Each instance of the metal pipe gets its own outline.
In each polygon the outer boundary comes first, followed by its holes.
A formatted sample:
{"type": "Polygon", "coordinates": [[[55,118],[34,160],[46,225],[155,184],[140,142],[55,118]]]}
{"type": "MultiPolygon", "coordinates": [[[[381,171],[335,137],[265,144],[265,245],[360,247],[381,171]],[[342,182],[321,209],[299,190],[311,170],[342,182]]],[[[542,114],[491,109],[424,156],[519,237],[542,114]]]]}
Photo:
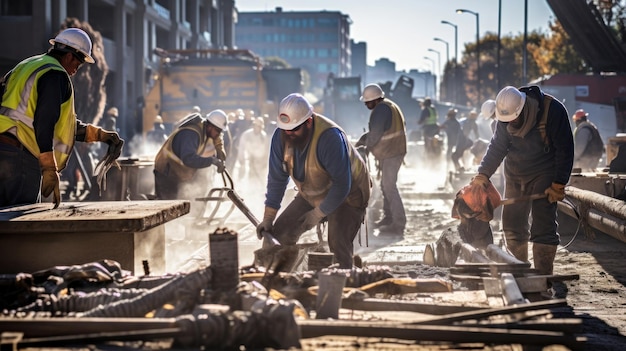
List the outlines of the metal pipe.
{"type": "Polygon", "coordinates": [[[569,186],[565,190],[567,197],[572,200],[571,205],[566,202],[559,202],[558,207],[561,212],[576,219],[583,221],[593,228],[599,231],[607,234],[621,241],[626,242],[626,202],[593,192],[569,186]]]}

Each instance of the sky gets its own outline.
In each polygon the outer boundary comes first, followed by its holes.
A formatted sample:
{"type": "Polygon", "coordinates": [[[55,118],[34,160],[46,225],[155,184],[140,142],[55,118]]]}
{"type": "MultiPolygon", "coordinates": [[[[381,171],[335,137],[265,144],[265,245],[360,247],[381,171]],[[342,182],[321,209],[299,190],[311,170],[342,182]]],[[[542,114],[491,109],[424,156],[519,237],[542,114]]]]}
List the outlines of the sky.
{"type": "MultiPolygon", "coordinates": [[[[380,1],[362,0],[235,0],[235,5],[240,12],[274,11],[276,7],[282,7],[284,11],[338,11],[349,16],[353,22],[350,28],[351,38],[358,42],[367,42],[367,64],[373,66],[376,60],[385,57],[394,62],[398,71],[414,69],[425,70],[438,70],[439,58],[443,68],[448,50],[451,60],[454,56],[455,31],[453,26],[440,23],[445,20],[457,25],[459,58],[461,58],[465,43],[476,43],[476,16],[470,13],[456,13],[456,9],[465,9],[478,13],[480,37],[484,36],[486,32],[498,33],[498,5],[500,0],[384,0],[380,1]],[[447,42],[447,50],[444,42],[432,40],[437,37],[447,42]],[[428,51],[429,48],[439,52],[428,51]],[[423,57],[430,57],[432,61],[423,57]]],[[[502,5],[502,35],[516,35],[524,32],[524,3],[528,2],[528,32],[535,30],[548,33],[550,23],[555,17],[546,0],[501,0],[502,5]]]]}

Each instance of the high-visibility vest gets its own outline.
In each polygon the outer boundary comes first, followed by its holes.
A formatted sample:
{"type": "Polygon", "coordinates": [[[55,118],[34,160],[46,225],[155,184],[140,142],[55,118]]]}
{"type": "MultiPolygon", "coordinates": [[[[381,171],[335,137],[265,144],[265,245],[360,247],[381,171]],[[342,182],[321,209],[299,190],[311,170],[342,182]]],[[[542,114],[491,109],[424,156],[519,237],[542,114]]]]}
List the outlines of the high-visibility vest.
{"type": "MultiPolygon", "coordinates": [[[[37,107],[38,92],[37,87],[39,79],[42,75],[51,70],[55,70],[67,73],[55,57],[43,54],[28,58],[19,63],[11,72],[8,79],[0,108],[0,133],[9,132],[13,133],[30,153],[38,157],[40,152],[37,142],[33,125],[35,111],[37,107]]],[[[67,75],[71,90],[70,98],[60,105],[60,116],[54,128],[53,145],[54,154],[59,170],[64,169],[74,144],[76,128],[76,116],[74,106],[74,100],[73,87],[69,75],[67,75]]]]}

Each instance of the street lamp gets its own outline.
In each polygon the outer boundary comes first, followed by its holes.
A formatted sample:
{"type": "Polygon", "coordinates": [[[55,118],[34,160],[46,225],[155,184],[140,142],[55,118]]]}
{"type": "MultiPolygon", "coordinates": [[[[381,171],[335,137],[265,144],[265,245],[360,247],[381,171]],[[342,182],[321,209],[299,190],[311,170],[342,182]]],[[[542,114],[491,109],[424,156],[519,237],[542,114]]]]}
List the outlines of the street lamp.
{"type": "MultiPolygon", "coordinates": [[[[431,73],[432,72],[435,70],[435,63],[433,58],[426,56],[424,56],[424,59],[431,61],[432,67],[431,73]]],[[[434,80],[434,89],[435,95],[437,91],[436,86],[437,88],[436,75],[434,75],[435,79],[434,80]]],[[[435,97],[437,98],[436,95],[435,97]]]]}
{"type": "Polygon", "coordinates": [[[428,48],[428,51],[436,53],[438,57],[438,74],[441,75],[441,57],[440,52],[431,48],[428,48]]]}
{"type": "Polygon", "coordinates": [[[448,62],[450,61],[449,52],[449,43],[446,41],[440,38],[434,37],[436,38],[433,38],[434,41],[438,41],[443,42],[446,46],[446,62],[448,62]]]}
{"type": "MultiPolygon", "coordinates": [[[[443,77],[445,73],[445,66],[446,68],[449,63],[450,65],[449,48],[449,43],[446,41],[440,38],[435,37],[433,40],[443,42],[446,46],[446,65],[444,65],[444,72],[442,72],[442,76],[441,83],[443,88],[444,86],[446,95],[445,98],[449,100],[450,98],[450,93],[449,89],[450,83],[450,77],[446,76],[447,79],[444,82],[443,77]]],[[[454,72],[455,66],[454,68],[455,64],[450,71],[454,72]]],[[[454,76],[454,74],[451,75],[454,76]]]]}
{"type": "Polygon", "coordinates": [[[457,25],[448,21],[444,20],[441,21],[442,24],[446,24],[451,26],[454,27],[455,35],[455,52],[454,50],[455,64],[456,64],[458,56],[458,29],[457,25]]]}
{"type": "Polygon", "coordinates": [[[476,18],[476,45],[477,67],[477,73],[476,71],[477,79],[476,84],[477,88],[478,102],[479,104],[481,100],[480,85],[480,61],[479,38],[480,33],[479,28],[479,13],[470,10],[464,9],[457,9],[456,11],[458,14],[467,13],[474,15],[476,18]]]}
{"type": "Polygon", "coordinates": [[[452,68],[452,75],[451,79],[452,85],[452,95],[453,103],[456,104],[457,102],[457,93],[458,85],[457,78],[458,46],[458,29],[457,25],[443,19],[440,23],[449,25],[454,28],[454,45],[455,43],[454,52],[454,64],[452,68]]]}

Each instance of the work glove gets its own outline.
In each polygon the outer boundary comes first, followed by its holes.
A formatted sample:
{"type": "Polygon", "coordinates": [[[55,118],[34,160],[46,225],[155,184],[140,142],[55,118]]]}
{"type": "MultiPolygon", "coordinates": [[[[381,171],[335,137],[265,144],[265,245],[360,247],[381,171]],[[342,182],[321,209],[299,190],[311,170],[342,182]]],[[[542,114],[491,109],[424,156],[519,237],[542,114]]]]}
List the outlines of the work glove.
{"type": "Polygon", "coordinates": [[[223,173],[225,169],[225,165],[223,161],[220,159],[216,157],[211,157],[211,164],[217,167],[217,172],[219,173],[223,173]]]}
{"type": "Polygon", "coordinates": [[[263,219],[261,223],[260,222],[256,229],[258,240],[264,239],[262,233],[264,232],[273,233],[273,222],[276,217],[278,210],[267,206],[265,208],[263,219]]]}
{"type": "Polygon", "coordinates": [[[124,140],[120,138],[117,132],[103,130],[102,128],[94,126],[95,125],[88,124],[86,128],[85,142],[94,142],[98,141],[106,143],[109,145],[107,153],[106,159],[112,161],[117,159],[121,154],[122,149],[124,142],[124,140]]]}
{"type": "Polygon", "coordinates": [[[301,228],[304,232],[316,226],[326,215],[318,208],[320,207],[316,207],[308,212],[301,216],[299,220],[301,223],[301,228]]]}
{"type": "Polygon", "coordinates": [[[39,154],[39,162],[42,176],[41,187],[41,194],[46,197],[53,193],[54,208],[58,207],[60,203],[60,191],[59,187],[60,179],[57,169],[57,166],[53,151],[50,151],[39,154]]]}
{"type": "Polygon", "coordinates": [[[565,190],[564,192],[565,185],[553,182],[550,187],[549,187],[543,192],[547,195],[549,203],[555,203],[555,202],[563,200],[565,196],[565,190]]]}
{"type": "Polygon", "coordinates": [[[470,182],[470,186],[480,186],[486,189],[487,188],[489,187],[491,183],[489,179],[485,174],[479,173],[477,175],[472,178],[470,182]]]}

